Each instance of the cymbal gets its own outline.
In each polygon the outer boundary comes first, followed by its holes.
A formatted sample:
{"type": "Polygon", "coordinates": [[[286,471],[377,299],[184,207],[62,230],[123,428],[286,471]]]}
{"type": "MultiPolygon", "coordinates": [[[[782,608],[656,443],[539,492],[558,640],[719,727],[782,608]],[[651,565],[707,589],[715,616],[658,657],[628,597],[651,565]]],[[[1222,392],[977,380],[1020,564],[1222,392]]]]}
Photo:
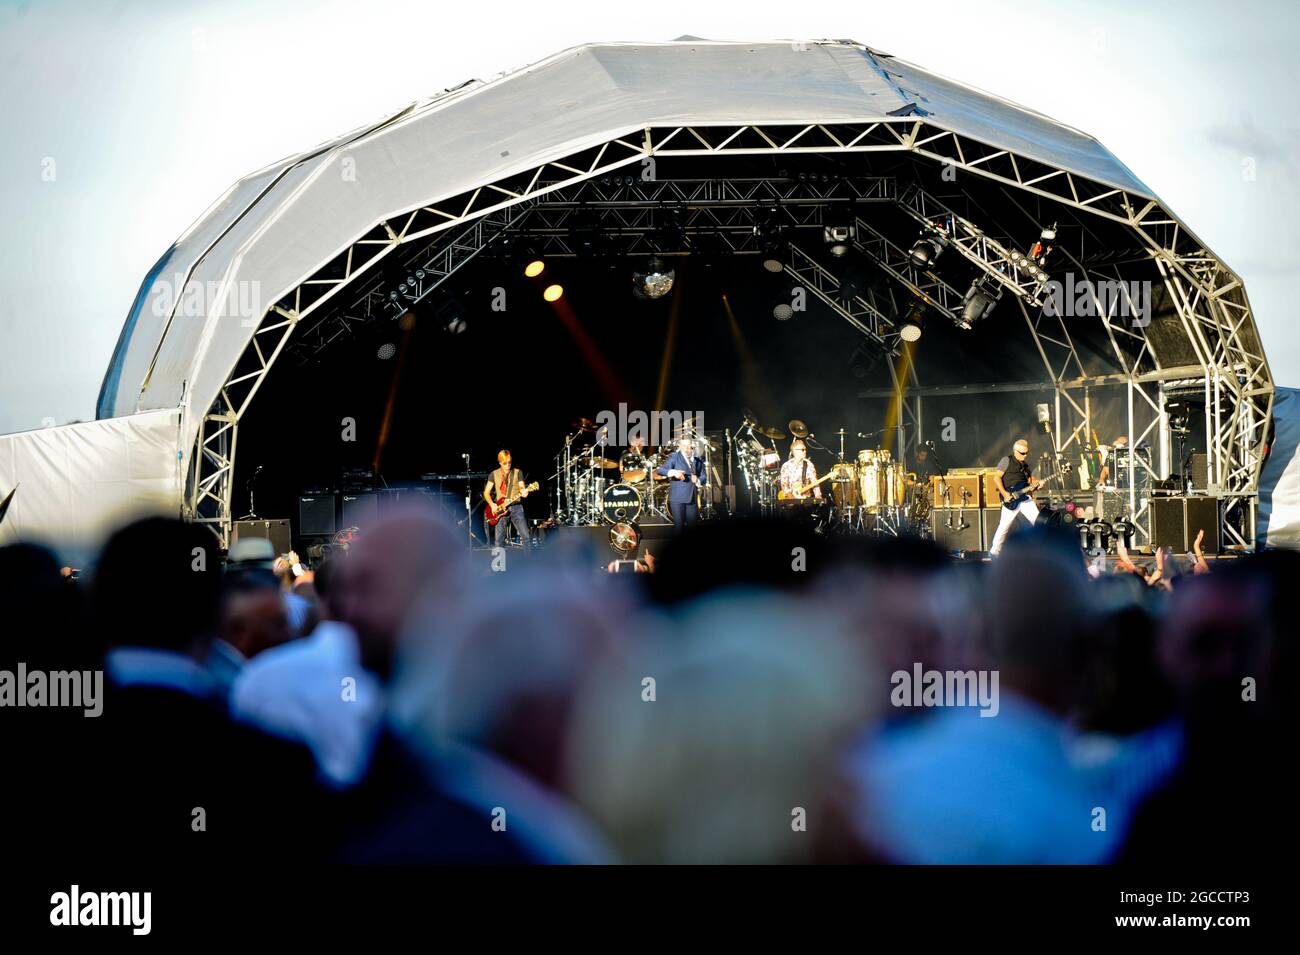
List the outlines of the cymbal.
{"type": "Polygon", "coordinates": [[[774,440],[783,440],[786,436],[785,432],[781,431],[780,429],[768,427],[756,427],[754,430],[758,433],[763,435],[768,438],[774,440]]]}
{"type": "Polygon", "coordinates": [[[595,431],[597,426],[595,421],[584,417],[580,417],[571,423],[571,427],[580,431],[595,431]]]}
{"type": "Polygon", "coordinates": [[[589,463],[589,467],[597,469],[618,469],[618,462],[605,458],[592,458],[589,463]]]}
{"type": "Polygon", "coordinates": [[[791,435],[797,438],[806,438],[808,433],[808,427],[801,419],[793,419],[788,422],[788,429],[791,435]]]}

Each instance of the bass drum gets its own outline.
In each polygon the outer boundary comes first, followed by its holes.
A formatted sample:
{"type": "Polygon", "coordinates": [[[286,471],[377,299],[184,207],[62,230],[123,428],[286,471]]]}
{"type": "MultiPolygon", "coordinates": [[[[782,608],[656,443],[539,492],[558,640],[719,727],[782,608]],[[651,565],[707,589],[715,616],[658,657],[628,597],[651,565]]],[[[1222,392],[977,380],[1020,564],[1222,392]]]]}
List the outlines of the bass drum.
{"type": "Polygon", "coordinates": [[[606,488],[602,496],[601,508],[605,520],[611,523],[635,523],[639,518],[642,508],[641,497],[635,488],[628,484],[619,483],[606,488]]]}

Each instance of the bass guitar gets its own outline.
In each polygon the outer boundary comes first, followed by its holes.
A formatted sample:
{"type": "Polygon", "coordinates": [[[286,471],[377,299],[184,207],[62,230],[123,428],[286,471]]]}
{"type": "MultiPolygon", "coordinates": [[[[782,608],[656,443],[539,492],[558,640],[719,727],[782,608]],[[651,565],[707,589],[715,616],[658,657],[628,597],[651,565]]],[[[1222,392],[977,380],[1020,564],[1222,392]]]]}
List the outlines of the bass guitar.
{"type": "Polygon", "coordinates": [[[489,506],[485,518],[488,528],[495,527],[508,508],[519,501],[525,493],[530,493],[539,489],[539,483],[535,481],[520,489],[508,498],[503,494],[495,504],[488,502],[489,506]]]}
{"type": "Polygon", "coordinates": [[[1020,482],[1004,489],[1011,495],[1010,499],[1003,502],[1002,507],[1013,510],[1026,500],[1030,500],[1037,489],[1058,476],[1070,473],[1073,466],[1068,462],[1063,462],[1060,466],[1045,477],[1037,480],[1032,479],[1026,482],[1020,482]]]}

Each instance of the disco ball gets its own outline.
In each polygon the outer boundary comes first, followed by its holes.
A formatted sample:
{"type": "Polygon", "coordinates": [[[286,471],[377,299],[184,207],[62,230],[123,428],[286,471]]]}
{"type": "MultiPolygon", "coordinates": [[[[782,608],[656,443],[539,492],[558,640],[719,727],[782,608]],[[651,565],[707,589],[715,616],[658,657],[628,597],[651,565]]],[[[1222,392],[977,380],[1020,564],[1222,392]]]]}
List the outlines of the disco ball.
{"type": "Polygon", "coordinates": [[[653,258],[648,262],[645,271],[633,272],[633,289],[636,296],[651,299],[658,299],[664,296],[673,288],[675,277],[675,270],[668,268],[660,258],[653,258]]]}

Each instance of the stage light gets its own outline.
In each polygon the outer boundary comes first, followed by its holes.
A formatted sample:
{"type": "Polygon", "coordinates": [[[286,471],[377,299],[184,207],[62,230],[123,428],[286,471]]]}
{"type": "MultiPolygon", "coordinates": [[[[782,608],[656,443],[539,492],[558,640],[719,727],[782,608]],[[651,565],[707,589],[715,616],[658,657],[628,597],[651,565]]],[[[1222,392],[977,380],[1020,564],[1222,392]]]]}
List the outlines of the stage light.
{"type": "Polygon", "coordinates": [[[414,274],[417,280],[423,280],[426,274],[423,269],[417,269],[414,274]]]}
{"type": "Polygon", "coordinates": [[[377,358],[380,360],[390,360],[396,353],[396,348],[395,344],[389,342],[381,345],[377,351],[377,358]]]}
{"type": "Polygon", "coordinates": [[[389,296],[390,300],[395,302],[400,298],[398,290],[391,290],[389,296]]]}
{"type": "Polygon", "coordinates": [[[823,238],[831,254],[836,257],[844,257],[851,249],[851,244],[856,232],[855,226],[848,224],[828,225],[824,227],[823,238]]]}
{"type": "Polygon", "coordinates": [[[974,281],[964,297],[963,311],[957,324],[960,328],[969,330],[972,326],[992,312],[1001,296],[1001,290],[990,277],[982,276],[974,281]]]}
{"type": "Polygon", "coordinates": [[[931,235],[923,234],[913,245],[909,253],[909,257],[913,266],[920,269],[932,268],[944,251],[945,246],[939,239],[931,235]]]}
{"type": "Polygon", "coordinates": [[[790,304],[786,302],[778,302],[773,309],[773,317],[779,321],[788,321],[794,314],[794,310],[790,304]]]}
{"type": "Polygon", "coordinates": [[[562,286],[558,284],[551,284],[544,289],[543,296],[544,300],[548,302],[554,302],[559,300],[564,294],[564,290],[562,286]]]}
{"type": "Polygon", "coordinates": [[[869,286],[869,276],[860,262],[853,262],[844,267],[839,278],[839,287],[837,291],[837,296],[840,302],[847,307],[854,299],[865,295],[869,286]]]}
{"type": "Polygon", "coordinates": [[[922,334],[922,314],[920,309],[913,308],[899,327],[899,336],[903,341],[912,342],[919,340],[922,334]]]}
{"type": "Polygon", "coordinates": [[[540,259],[533,259],[526,264],[524,271],[524,275],[529,278],[534,278],[542,274],[545,269],[545,262],[540,259]]]}
{"type": "Polygon", "coordinates": [[[669,268],[659,257],[652,257],[647,263],[645,270],[633,273],[633,292],[638,298],[659,299],[668,293],[673,287],[675,279],[675,270],[669,268]]]}
{"type": "Polygon", "coordinates": [[[774,274],[782,272],[785,267],[785,251],[781,242],[770,242],[765,244],[762,263],[764,269],[774,274]]]}

